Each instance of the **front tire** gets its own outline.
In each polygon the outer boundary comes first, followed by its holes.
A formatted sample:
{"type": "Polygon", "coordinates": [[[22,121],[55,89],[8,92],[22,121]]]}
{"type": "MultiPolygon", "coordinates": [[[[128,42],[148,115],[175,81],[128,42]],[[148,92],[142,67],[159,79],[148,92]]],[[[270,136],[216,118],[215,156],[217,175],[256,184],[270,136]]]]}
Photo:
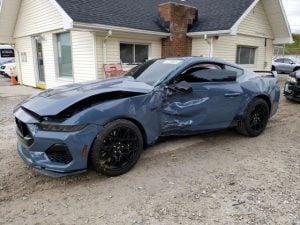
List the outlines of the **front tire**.
{"type": "Polygon", "coordinates": [[[141,153],[143,149],[143,140],[142,135],[139,129],[136,125],[131,122],[127,120],[120,119],[112,122],[106,125],[101,133],[97,137],[92,148],[90,156],[92,165],[95,171],[102,174],[106,176],[118,176],[123,174],[129,171],[137,162],[140,157],[141,153]]]}
{"type": "Polygon", "coordinates": [[[298,71],[299,69],[300,71],[300,67],[295,67],[293,71],[294,72],[298,71]]]}
{"type": "Polygon", "coordinates": [[[236,128],[236,131],[241,134],[251,137],[256,137],[263,133],[267,125],[269,119],[270,113],[270,109],[268,104],[264,99],[260,98],[254,98],[250,103],[246,109],[243,116],[242,120],[241,120],[236,128]]]}

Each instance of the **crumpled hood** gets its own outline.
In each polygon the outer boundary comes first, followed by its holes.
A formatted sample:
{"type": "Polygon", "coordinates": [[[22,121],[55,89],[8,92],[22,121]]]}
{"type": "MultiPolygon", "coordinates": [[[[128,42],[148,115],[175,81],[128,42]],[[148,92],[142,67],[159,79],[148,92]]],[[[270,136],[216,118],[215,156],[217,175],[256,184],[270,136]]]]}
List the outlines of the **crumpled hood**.
{"type": "Polygon", "coordinates": [[[93,96],[101,94],[107,94],[107,93],[120,91],[146,94],[152,91],[153,87],[142,82],[137,82],[131,77],[123,77],[121,78],[105,80],[96,80],[92,82],[84,83],[77,83],[69,85],[59,87],[54,89],[50,89],[28,99],[24,101],[20,106],[41,116],[53,116],[58,114],[67,108],[80,101],[93,96]]]}

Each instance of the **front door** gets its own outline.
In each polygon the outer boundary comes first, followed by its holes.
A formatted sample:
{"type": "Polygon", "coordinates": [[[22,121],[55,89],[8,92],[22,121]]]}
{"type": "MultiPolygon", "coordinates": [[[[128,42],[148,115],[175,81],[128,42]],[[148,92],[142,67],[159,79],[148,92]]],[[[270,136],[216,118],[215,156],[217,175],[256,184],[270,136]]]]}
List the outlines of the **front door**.
{"type": "Polygon", "coordinates": [[[238,82],[236,82],[237,72],[224,69],[218,66],[212,67],[206,64],[192,69],[185,72],[178,81],[184,80],[190,84],[193,90],[189,93],[175,92],[167,98],[162,110],[162,134],[171,134],[192,133],[196,132],[220,129],[229,127],[231,123],[236,115],[242,100],[243,91],[238,82]]]}
{"type": "Polygon", "coordinates": [[[38,78],[38,85],[41,85],[45,83],[45,78],[44,63],[43,52],[41,40],[37,39],[36,40],[36,50],[37,62],[38,78]]]}

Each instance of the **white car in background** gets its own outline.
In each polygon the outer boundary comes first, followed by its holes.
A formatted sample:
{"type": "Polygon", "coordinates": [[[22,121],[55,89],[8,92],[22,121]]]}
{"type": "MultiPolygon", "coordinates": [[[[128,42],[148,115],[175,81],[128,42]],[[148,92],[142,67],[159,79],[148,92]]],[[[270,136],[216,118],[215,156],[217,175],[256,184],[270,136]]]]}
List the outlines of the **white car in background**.
{"type": "Polygon", "coordinates": [[[274,58],[272,65],[272,71],[276,71],[279,73],[291,73],[300,70],[300,60],[299,58],[289,57],[279,57],[275,59],[274,58]]]}
{"type": "Polygon", "coordinates": [[[6,77],[10,78],[12,73],[16,76],[17,76],[16,64],[15,60],[12,60],[8,62],[1,65],[0,68],[0,74],[6,77]]]}

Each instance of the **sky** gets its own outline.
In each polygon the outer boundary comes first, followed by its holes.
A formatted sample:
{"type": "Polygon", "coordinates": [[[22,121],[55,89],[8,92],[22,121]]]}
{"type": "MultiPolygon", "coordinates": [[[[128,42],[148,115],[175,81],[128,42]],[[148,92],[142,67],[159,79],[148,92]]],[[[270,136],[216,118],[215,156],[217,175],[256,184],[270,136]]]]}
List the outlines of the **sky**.
{"type": "Polygon", "coordinates": [[[284,5],[289,22],[293,33],[299,33],[300,35],[300,0],[282,0],[282,1],[284,5]]]}

